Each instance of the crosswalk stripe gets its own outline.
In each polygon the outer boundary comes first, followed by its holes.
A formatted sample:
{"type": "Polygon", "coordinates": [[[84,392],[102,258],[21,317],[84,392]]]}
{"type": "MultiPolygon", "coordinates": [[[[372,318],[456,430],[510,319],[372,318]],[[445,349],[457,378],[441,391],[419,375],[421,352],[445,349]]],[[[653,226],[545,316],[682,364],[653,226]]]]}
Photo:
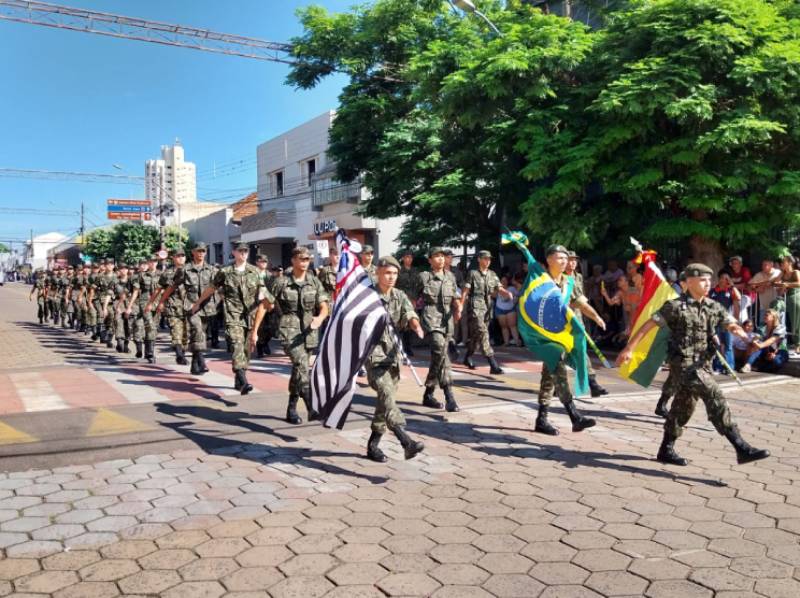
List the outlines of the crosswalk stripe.
{"type": "Polygon", "coordinates": [[[138,432],[152,430],[153,428],[139,421],[125,416],[105,408],[100,408],[93,418],[85,435],[87,437],[93,437],[138,432]]]}
{"type": "Polygon", "coordinates": [[[18,444],[36,442],[37,439],[24,432],[21,431],[1,421],[0,422],[0,445],[18,444]]]}
{"type": "Polygon", "coordinates": [[[16,388],[17,394],[24,406],[24,411],[31,412],[67,409],[69,406],[48,382],[41,377],[39,373],[32,372],[9,373],[9,377],[16,388]]]}

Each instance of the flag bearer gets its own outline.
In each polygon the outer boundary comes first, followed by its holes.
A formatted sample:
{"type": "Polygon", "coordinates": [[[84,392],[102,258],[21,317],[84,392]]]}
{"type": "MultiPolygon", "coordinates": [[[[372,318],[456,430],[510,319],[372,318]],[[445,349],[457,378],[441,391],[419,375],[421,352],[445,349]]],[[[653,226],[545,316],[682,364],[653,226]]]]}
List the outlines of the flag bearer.
{"type": "Polygon", "coordinates": [[[683,466],[689,463],[675,452],[674,444],[693,414],[698,398],[704,402],[709,419],[719,434],[724,435],[735,448],[738,463],[742,464],[766,458],[769,454],[768,450],[756,449],[743,440],[733,419],[725,398],[711,373],[711,361],[715,353],[713,339],[716,329],[721,326],[740,338],[746,339],[747,335],[732,316],[718,303],[708,298],[713,271],[707,265],[696,263],[686,267],[686,291],[677,298],[666,302],[657,313],[640,327],[617,358],[618,366],[631,359],[634,346],[650,331],[657,326],[670,328],[670,336],[667,358],[676,391],[664,425],[664,436],[656,458],[663,463],[683,466]]]}

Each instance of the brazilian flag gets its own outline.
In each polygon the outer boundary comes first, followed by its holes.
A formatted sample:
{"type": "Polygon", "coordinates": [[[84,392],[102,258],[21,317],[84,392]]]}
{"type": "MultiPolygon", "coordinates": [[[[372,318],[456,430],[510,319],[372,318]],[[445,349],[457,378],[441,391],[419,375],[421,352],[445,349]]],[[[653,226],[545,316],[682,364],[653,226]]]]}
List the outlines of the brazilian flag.
{"type": "Polygon", "coordinates": [[[527,248],[528,239],[522,232],[510,232],[502,235],[502,244],[514,243],[523,252],[528,264],[528,273],[518,303],[518,328],[527,348],[543,362],[553,372],[560,359],[565,356],[566,363],[576,371],[575,394],[579,396],[588,394],[588,371],[585,329],[569,306],[569,300],[575,283],[574,278],[568,276],[563,290],[558,287],[543,266],[535,259],[527,248]]]}

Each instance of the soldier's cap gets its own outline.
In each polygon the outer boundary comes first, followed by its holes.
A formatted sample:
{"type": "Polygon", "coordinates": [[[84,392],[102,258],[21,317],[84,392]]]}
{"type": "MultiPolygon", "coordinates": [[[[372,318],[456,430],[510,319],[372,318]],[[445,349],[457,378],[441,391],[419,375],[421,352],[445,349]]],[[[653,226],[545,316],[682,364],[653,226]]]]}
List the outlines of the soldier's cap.
{"type": "Polygon", "coordinates": [[[492,258],[492,255],[490,251],[486,250],[482,250],[478,252],[478,258],[492,258]]]}
{"type": "Polygon", "coordinates": [[[138,260],[138,265],[147,264],[149,264],[149,259],[147,258],[142,258],[138,260]]]}
{"type": "Polygon", "coordinates": [[[711,276],[714,274],[712,269],[704,264],[700,263],[693,263],[688,265],[684,271],[687,278],[694,277],[711,276]]]}
{"type": "Polygon", "coordinates": [[[186,255],[185,250],[183,246],[178,246],[173,250],[172,255],[175,256],[184,256],[186,255]]]}
{"type": "Polygon", "coordinates": [[[568,256],[569,254],[568,250],[563,245],[557,244],[552,244],[547,248],[546,252],[546,256],[550,257],[549,256],[556,253],[562,253],[568,256]]]}
{"type": "Polygon", "coordinates": [[[237,251],[249,251],[249,244],[241,242],[236,244],[235,249],[237,251]]]}
{"type": "Polygon", "coordinates": [[[447,256],[453,256],[454,254],[451,248],[444,248],[444,255],[447,256]]]}
{"type": "Polygon", "coordinates": [[[150,256],[149,261],[159,261],[160,259],[160,258],[157,253],[156,255],[155,253],[150,256]]]}
{"type": "Polygon", "coordinates": [[[737,255],[733,256],[731,256],[728,260],[728,262],[729,264],[733,262],[734,260],[738,260],[740,263],[744,261],[743,260],[741,256],[737,255]]]}
{"type": "Polygon", "coordinates": [[[568,250],[567,253],[567,257],[570,258],[578,258],[578,256],[576,252],[572,250],[568,250]]]}
{"type": "Polygon", "coordinates": [[[207,244],[201,241],[199,241],[195,243],[193,247],[193,251],[198,250],[206,250],[207,248],[207,244]]]}
{"type": "Polygon", "coordinates": [[[678,280],[681,282],[685,282],[686,280],[686,271],[684,270],[685,271],[681,271],[678,277],[678,280]]]}
{"type": "Polygon", "coordinates": [[[123,262],[118,265],[118,269],[128,269],[129,267],[129,265],[127,263],[123,262]]]}
{"type": "Polygon", "coordinates": [[[261,253],[258,253],[256,256],[256,261],[261,261],[268,262],[268,260],[267,256],[261,253]]]}
{"type": "Polygon", "coordinates": [[[428,256],[429,258],[435,256],[433,255],[439,254],[446,255],[446,252],[444,248],[439,246],[434,246],[436,247],[431,247],[428,252],[428,256]]]}
{"type": "Polygon", "coordinates": [[[362,248],[361,254],[372,254],[374,253],[374,249],[371,245],[365,244],[362,248]]]}
{"type": "Polygon", "coordinates": [[[400,257],[404,257],[407,255],[411,255],[413,258],[413,251],[409,248],[404,248],[399,252],[400,257]]]}
{"type": "Polygon", "coordinates": [[[293,249],[292,253],[292,257],[300,256],[301,257],[306,257],[306,256],[310,257],[310,252],[308,248],[304,246],[298,246],[293,249]]]}
{"type": "Polygon", "coordinates": [[[398,260],[394,257],[390,255],[384,256],[379,259],[377,265],[378,268],[387,267],[394,267],[400,270],[400,264],[398,260]]]}

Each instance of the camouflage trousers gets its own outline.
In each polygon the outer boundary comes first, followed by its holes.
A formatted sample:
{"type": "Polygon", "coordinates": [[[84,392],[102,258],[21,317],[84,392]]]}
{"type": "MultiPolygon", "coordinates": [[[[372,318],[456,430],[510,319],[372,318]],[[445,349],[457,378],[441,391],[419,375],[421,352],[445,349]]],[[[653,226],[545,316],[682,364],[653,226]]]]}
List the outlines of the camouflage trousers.
{"type": "Polygon", "coordinates": [[[174,314],[168,314],[167,318],[170,331],[171,343],[172,347],[178,347],[187,348],[188,344],[188,328],[186,318],[180,315],[174,314]]]}
{"type": "Polygon", "coordinates": [[[209,321],[209,316],[205,316],[198,312],[190,316],[188,320],[189,330],[189,336],[190,350],[193,352],[207,350],[206,333],[206,327],[209,321]]]}
{"type": "Polygon", "coordinates": [[[387,429],[392,430],[406,425],[406,421],[402,412],[396,405],[395,398],[400,376],[399,365],[387,365],[371,366],[368,362],[366,366],[368,383],[377,393],[376,407],[371,426],[372,431],[381,434],[385,433],[387,429]]]}
{"type": "Polygon", "coordinates": [[[451,365],[448,353],[448,336],[443,332],[435,331],[427,333],[431,355],[431,360],[428,374],[425,383],[426,388],[430,389],[434,388],[437,384],[442,388],[452,385],[452,378],[451,365]]]}
{"type": "Polygon", "coordinates": [[[292,365],[292,369],[288,387],[290,398],[301,397],[306,393],[310,391],[310,374],[309,374],[311,350],[305,346],[305,341],[302,335],[300,335],[290,342],[284,343],[283,350],[289,357],[292,365]]]}
{"type": "Polygon", "coordinates": [[[493,356],[494,352],[489,340],[489,336],[487,315],[487,311],[475,311],[469,314],[468,325],[469,326],[467,350],[468,354],[474,354],[480,349],[484,356],[489,357],[493,356]]]}
{"type": "Polygon", "coordinates": [[[573,401],[573,396],[569,387],[565,362],[562,358],[558,363],[554,372],[551,372],[547,365],[543,364],[539,391],[538,396],[538,402],[540,406],[548,407],[555,392],[562,404],[566,405],[573,401]]]}
{"type": "Polygon", "coordinates": [[[94,327],[99,323],[99,315],[98,310],[99,306],[96,302],[88,303],[87,301],[87,315],[86,322],[87,326],[94,327]]]}
{"type": "Polygon", "coordinates": [[[670,433],[676,438],[681,436],[685,427],[693,415],[698,399],[704,402],[708,418],[719,434],[723,435],[734,428],[731,413],[724,395],[708,369],[691,367],[686,368],[676,365],[670,365],[670,375],[674,375],[676,379],[676,392],[664,425],[665,432],[670,433]]]}
{"type": "Polygon", "coordinates": [[[129,340],[131,336],[128,317],[124,312],[124,308],[121,308],[121,312],[117,312],[116,307],[114,309],[114,335],[117,340],[129,340]]]}
{"type": "Polygon", "coordinates": [[[113,333],[115,330],[115,316],[116,316],[114,303],[111,300],[106,307],[106,314],[102,322],[106,330],[113,333]]]}
{"type": "Polygon", "coordinates": [[[249,329],[243,326],[226,326],[226,334],[230,341],[232,346],[232,369],[235,371],[240,369],[245,370],[248,368],[250,360],[249,339],[249,329]]]}
{"type": "Polygon", "coordinates": [[[661,393],[661,399],[668,399],[676,394],[677,388],[678,375],[674,373],[671,367],[667,378],[662,386],[661,393]]]}
{"type": "Polygon", "coordinates": [[[146,311],[143,304],[141,305],[138,313],[135,318],[133,328],[133,338],[135,342],[149,341],[155,341],[157,336],[157,329],[158,323],[154,318],[152,311],[146,311]]]}

